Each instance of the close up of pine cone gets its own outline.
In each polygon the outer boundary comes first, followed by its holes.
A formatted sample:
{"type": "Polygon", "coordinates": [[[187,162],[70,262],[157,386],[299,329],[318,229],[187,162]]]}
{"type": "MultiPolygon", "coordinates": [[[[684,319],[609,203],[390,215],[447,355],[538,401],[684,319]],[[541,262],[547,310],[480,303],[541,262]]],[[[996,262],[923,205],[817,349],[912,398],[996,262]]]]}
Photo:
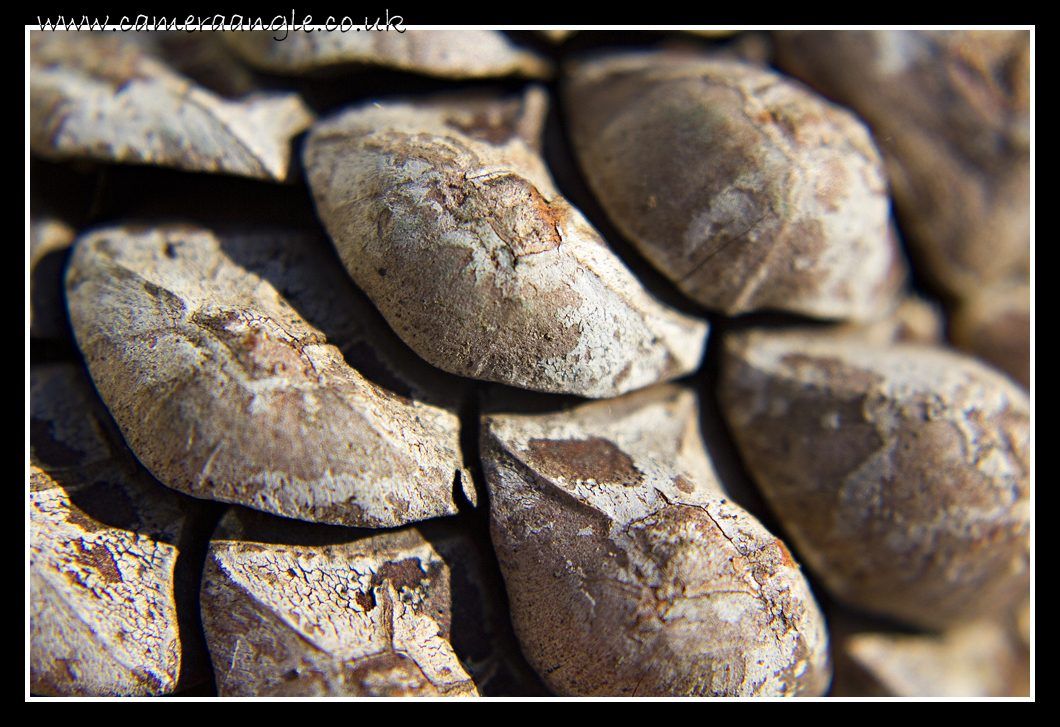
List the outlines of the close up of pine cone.
{"type": "Polygon", "coordinates": [[[172,696],[509,697],[1033,697],[1031,125],[1032,30],[747,31],[743,32],[388,30],[270,31],[29,31],[28,325],[30,573],[28,697],[172,696]]]}

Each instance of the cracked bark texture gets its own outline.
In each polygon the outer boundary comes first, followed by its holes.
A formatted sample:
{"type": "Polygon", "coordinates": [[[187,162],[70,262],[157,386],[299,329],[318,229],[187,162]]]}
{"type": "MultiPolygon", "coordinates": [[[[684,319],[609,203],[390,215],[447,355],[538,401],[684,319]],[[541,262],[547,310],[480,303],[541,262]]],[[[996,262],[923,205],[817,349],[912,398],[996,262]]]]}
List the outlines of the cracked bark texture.
{"type": "Polygon", "coordinates": [[[30,544],[30,688],[33,693],[54,696],[162,695],[205,679],[208,672],[194,621],[178,615],[178,599],[193,589],[177,570],[177,558],[194,528],[197,504],[160,485],[143,470],[125,449],[84,373],[72,364],[51,364],[31,368],[30,544]]]}
{"type": "Polygon", "coordinates": [[[831,319],[873,319],[887,312],[905,276],[905,265],[889,222],[889,201],[883,164],[866,128],[849,112],[824,100],[788,78],[748,63],[675,52],[614,55],[568,65],[564,88],[574,150],[590,186],[615,226],[691,299],[730,316],[766,308],[831,319]]]}
{"type": "Polygon", "coordinates": [[[250,64],[265,71],[288,74],[302,73],[340,64],[358,63],[452,79],[484,78],[516,75],[532,78],[546,78],[553,74],[553,65],[533,52],[519,48],[500,31],[475,29],[449,30],[423,30],[408,29],[400,32],[296,32],[281,41],[274,40],[278,33],[270,31],[245,31],[224,34],[223,39],[250,64]]]}
{"type": "Polygon", "coordinates": [[[556,415],[492,415],[483,419],[483,464],[490,491],[493,539],[509,593],[513,622],[527,658],[557,694],[584,696],[820,696],[830,683],[827,630],[810,589],[786,547],[743,509],[726,499],[702,444],[694,393],[668,384],[556,415]]]}
{"type": "Polygon", "coordinates": [[[48,31],[30,33],[30,147],[36,153],[49,159],[90,158],[105,161],[170,166],[188,170],[218,172],[281,181],[288,176],[291,139],[312,124],[313,116],[297,94],[262,93],[230,102],[172,70],[154,54],[141,33],[121,33],[48,31]]]}
{"type": "Polygon", "coordinates": [[[444,101],[419,106],[394,103],[366,105],[314,126],[305,146],[304,162],[319,214],[348,270],[402,339],[428,362],[451,373],[542,391],[596,397],[613,396],[694,371],[701,361],[707,330],[706,323],[666,307],[650,296],[578,211],[559,195],[537,151],[546,100],[542,89],[528,90],[522,104],[444,101]]]}
{"type": "Polygon", "coordinates": [[[352,530],[345,534],[326,545],[291,545],[292,536],[300,531],[312,537],[324,528],[301,524],[292,530],[281,520],[233,507],[221,522],[212,541],[203,578],[202,599],[203,618],[220,696],[478,696],[477,691],[449,644],[450,615],[449,570],[442,558],[415,529],[372,535],[352,530]]]}
{"type": "Polygon", "coordinates": [[[719,398],[744,461],[807,564],[837,598],[857,608],[931,629],[945,628],[977,616],[1002,611],[1027,592],[1029,573],[1030,498],[1029,403],[1025,393],[1008,379],[968,357],[936,347],[916,345],[876,345],[856,337],[798,330],[786,332],[748,332],[726,339],[719,398]]]}
{"type": "Polygon", "coordinates": [[[294,518],[352,526],[387,527],[456,512],[451,492],[457,476],[474,502],[471,480],[461,469],[457,416],[443,409],[395,395],[371,383],[347,365],[340,352],[281,297],[271,283],[236,261],[255,256],[253,237],[220,239],[209,231],[187,227],[121,228],[99,230],[78,240],[68,269],[67,292],[72,326],[94,382],[136,456],[166,485],[196,497],[235,503],[294,518]]]}

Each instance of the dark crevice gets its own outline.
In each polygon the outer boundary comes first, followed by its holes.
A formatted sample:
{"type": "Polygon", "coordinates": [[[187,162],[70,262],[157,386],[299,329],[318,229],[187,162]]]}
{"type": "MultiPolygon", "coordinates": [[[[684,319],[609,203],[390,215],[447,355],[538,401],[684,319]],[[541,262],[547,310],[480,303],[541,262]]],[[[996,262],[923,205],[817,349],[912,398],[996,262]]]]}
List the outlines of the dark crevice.
{"type": "Polygon", "coordinates": [[[466,498],[458,481],[454,482],[454,496],[459,512],[455,517],[419,522],[416,527],[442,557],[450,569],[452,608],[450,640],[456,655],[472,678],[481,696],[549,696],[549,692],[521,654],[509,616],[509,605],[502,575],[494,553],[490,531],[490,513],[488,491],[483,472],[480,449],[481,409],[480,396],[487,384],[479,382],[462,403],[460,409],[460,445],[465,467],[471,474],[478,501],[476,508],[466,498]],[[454,532],[460,532],[463,537],[454,537],[454,532]]]}
{"type": "Polygon", "coordinates": [[[192,501],[188,497],[194,514],[189,513],[189,524],[182,536],[174,569],[174,590],[181,647],[181,667],[174,696],[217,696],[217,689],[200,613],[200,589],[210,537],[226,508],[222,502],[192,501]]]}

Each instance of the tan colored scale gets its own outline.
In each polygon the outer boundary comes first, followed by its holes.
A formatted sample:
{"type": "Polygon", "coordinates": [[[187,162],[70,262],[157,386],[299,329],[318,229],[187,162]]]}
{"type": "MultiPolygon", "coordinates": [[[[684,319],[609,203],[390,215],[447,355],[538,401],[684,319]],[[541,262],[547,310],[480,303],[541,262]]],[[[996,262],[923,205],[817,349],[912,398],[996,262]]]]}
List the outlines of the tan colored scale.
{"type": "Polygon", "coordinates": [[[31,371],[29,499],[29,636],[30,691],[46,696],[143,696],[168,694],[209,678],[194,620],[186,617],[197,586],[177,564],[183,550],[191,549],[203,511],[199,504],[160,485],[128,454],[84,372],[70,362],[34,366],[31,371]]]}
{"type": "Polygon", "coordinates": [[[706,323],[668,308],[652,298],[583,217],[557,191],[538,151],[546,101],[542,89],[529,89],[522,100],[504,101],[454,97],[419,104],[371,103],[316,125],[305,145],[304,162],[319,214],[348,270],[402,339],[425,360],[451,373],[541,391],[603,398],[690,373],[700,365],[707,331],[706,323]]]}
{"type": "MultiPolygon", "coordinates": [[[[96,385],[137,457],[166,485],[196,497],[237,503],[287,517],[352,526],[388,527],[456,512],[452,490],[459,478],[472,502],[476,497],[461,463],[456,415],[445,409],[401,397],[368,381],[346,362],[341,352],[281,297],[269,280],[248,270],[240,260],[256,258],[254,237],[221,238],[206,230],[186,227],[125,228],[100,229],[78,241],[67,275],[67,292],[73,329],[96,385]]],[[[296,274],[314,277],[312,265],[288,271],[288,280],[297,285],[296,274]]],[[[342,296],[334,287],[322,293],[342,296]]],[[[345,311],[357,310],[351,299],[345,311]]]]}
{"type": "Polygon", "coordinates": [[[886,314],[905,275],[905,265],[890,225],[886,179],[882,162],[867,130],[854,116],[779,74],[749,63],[690,53],[662,52],[603,56],[569,64],[564,88],[574,151],[588,182],[611,220],[647,259],[693,300],[731,316],[766,308],[831,319],[871,319],[886,314]]]}
{"type": "Polygon", "coordinates": [[[448,642],[450,622],[449,570],[442,558],[415,529],[370,536],[352,529],[337,536],[319,526],[288,529],[282,520],[232,508],[222,521],[210,544],[201,593],[203,624],[213,661],[219,696],[356,696],[473,697],[479,694],[448,642]],[[301,532],[310,538],[322,532],[336,542],[326,545],[290,545],[291,534],[301,532]]]}
{"type": "Polygon", "coordinates": [[[1005,609],[1025,595],[1029,577],[1030,499],[1030,406],[1025,393],[1009,379],[966,356],[933,345],[889,344],[842,332],[795,330],[781,332],[751,331],[728,339],[718,395],[743,460],[809,567],[838,599],[858,608],[926,628],[942,628],[1005,609]]]}
{"type": "Polygon", "coordinates": [[[297,94],[254,93],[237,100],[227,100],[176,72],[151,50],[150,42],[140,34],[52,31],[30,33],[29,139],[32,151],[49,159],[89,158],[112,162],[160,165],[195,171],[219,172],[275,181],[286,180],[289,168],[291,139],[312,124],[313,115],[297,94]]]}
{"type": "Polygon", "coordinates": [[[695,395],[684,389],[668,384],[609,401],[587,404],[563,413],[539,415],[489,415],[482,422],[483,466],[490,489],[492,535],[511,603],[513,622],[527,658],[553,690],[564,696],[820,696],[830,680],[826,627],[808,586],[787,548],[742,508],[729,500],[718,482],[701,440],[695,395]]]}

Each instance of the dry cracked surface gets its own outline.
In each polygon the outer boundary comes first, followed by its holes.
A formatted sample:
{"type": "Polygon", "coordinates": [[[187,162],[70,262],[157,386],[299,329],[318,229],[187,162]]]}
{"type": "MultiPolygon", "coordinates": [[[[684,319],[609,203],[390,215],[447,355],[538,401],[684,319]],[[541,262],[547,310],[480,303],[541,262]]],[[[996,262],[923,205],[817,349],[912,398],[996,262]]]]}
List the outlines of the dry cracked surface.
{"type": "Polygon", "coordinates": [[[158,33],[34,32],[29,35],[28,450],[29,696],[545,697],[676,696],[1005,697],[1033,695],[1032,290],[1029,199],[1030,35],[1025,31],[730,32],[710,35],[670,32],[407,31],[365,33],[158,33]]]}
{"type": "Polygon", "coordinates": [[[108,696],[165,694],[206,679],[201,645],[195,641],[195,617],[187,617],[187,595],[198,589],[189,579],[186,567],[177,568],[182,549],[186,551],[204,514],[195,502],[165,488],[137,465],[125,447],[83,371],[70,363],[35,366],[31,375],[33,443],[30,468],[31,689],[43,695],[108,696]]]}
{"type": "Polygon", "coordinates": [[[219,525],[210,545],[202,589],[203,621],[221,696],[479,696],[448,641],[450,606],[448,566],[416,530],[390,532],[326,546],[297,546],[256,542],[264,535],[283,527],[283,521],[232,509],[219,525]]]}
{"type": "Polygon", "coordinates": [[[93,523],[73,506],[65,492],[44,473],[34,467],[30,478],[33,489],[32,523],[36,537],[31,547],[31,641],[32,689],[40,694],[91,696],[151,695],[173,691],[180,666],[175,607],[170,596],[177,551],[172,545],[93,523]]]}

